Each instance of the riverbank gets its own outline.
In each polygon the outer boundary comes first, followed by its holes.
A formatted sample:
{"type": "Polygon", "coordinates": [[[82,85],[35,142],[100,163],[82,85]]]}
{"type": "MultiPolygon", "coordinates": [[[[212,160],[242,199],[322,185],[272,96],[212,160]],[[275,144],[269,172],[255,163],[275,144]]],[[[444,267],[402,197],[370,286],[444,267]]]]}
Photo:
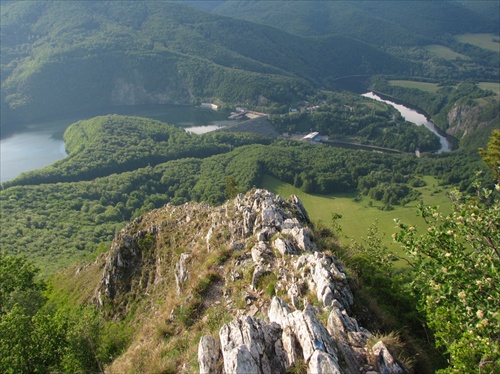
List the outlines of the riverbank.
{"type": "Polygon", "coordinates": [[[399,112],[406,121],[413,123],[419,126],[424,126],[432,132],[440,139],[441,147],[438,153],[444,152],[448,152],[453,150],[453,141],[446,136],[442,134],[438,127],[424,114],[418,112],[418,111],[407,106],[384,98],[382,94],[372,92],[368,92],[361,95],[361,96],[372,99],[378,101],[383,102],[392,106],[399,112]]]}

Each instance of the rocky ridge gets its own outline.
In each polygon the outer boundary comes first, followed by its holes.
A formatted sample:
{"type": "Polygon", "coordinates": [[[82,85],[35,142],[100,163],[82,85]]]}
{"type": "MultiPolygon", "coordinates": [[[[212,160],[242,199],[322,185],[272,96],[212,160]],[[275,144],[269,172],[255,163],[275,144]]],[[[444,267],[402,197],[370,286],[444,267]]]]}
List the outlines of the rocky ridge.
{"type": "MultiPolygon", "coordinates": [[[[154,294],[164,283],[175,284],[175,293],[171,296],[189,304],[196,297],[189,285],[203,274],[202,256],[222,253],[216,263],[207,259],[217,269],[209,285],[203,289],[203,300],[197,303],[193,319],[199,320],[202,325],[211,323],[210,316],[213,306],[222,306],[230,317],[228,322],[219,321],[218,332],[204,335],[197,341],[191,343],[199,345],[197,359],[200,373],[282,373],[292,370],[300,370],[312,373],[407,373],[407,369],[392,356],[382,341],[377,342],[372,333],[360,326],[350,313],[354,300],[343,265],[337,258],[320,250],[315,242],[307,213],[300,200],[295,195],[286,200],[265,190],[253,190],[245,195],[241,194],[221,207],[214,208],[204,204],[189,203],[181,206],[166,206],[135,220],[118,233],[106,258],[102,279],[94,294],[94,302],[100,305],[111,304],[119,311],[127,312],[134,299],[154,294]],[[168,260],[164,246],[175,247],[178,255],[168,260]]],[[[174,323],[181,317],[173,307],[167,323],[174,323]]],[[[181,367],[184,372],[192,372],[195,368],[186,363],[181,367]]],[[[152,314],[160,314],[160,309],[152,307],[152,314]]]]}

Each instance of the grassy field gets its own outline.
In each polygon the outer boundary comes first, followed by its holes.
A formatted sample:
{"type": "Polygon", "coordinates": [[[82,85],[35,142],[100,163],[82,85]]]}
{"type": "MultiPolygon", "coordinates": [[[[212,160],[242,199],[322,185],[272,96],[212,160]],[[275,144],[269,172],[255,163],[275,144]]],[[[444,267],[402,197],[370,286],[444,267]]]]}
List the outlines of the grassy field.
{"type": "Polygon", "coordinates": [[[493,34],[463,34],[461,35],[457,35],[456,38],[459,42],[471,44],[485,49],[491,50],[495,52],[500,52],[500,45],[498,36],[493,34]]]}
{"type": "Polygon", "coordinates": [[[426,45],[425,49],[438,57],[447,60],[454,60],[458,58],[466,60],[470,59],[466,56],[455,52],[453,50],[447,47],[440,45],[426,45]]]}
{"type": "MultiPolygon", "coordinates": [[[[399,256],[404,256],[399,244],[392,241],[391,235],[397,231],[393,219],[398,218],[403,222],[419,227],[425,226],[423,219],[417,216],[416,211],[417,202],[413,202],[404,207],[397,206],[393,211],[383,211],[378,208],[383,204],[372,200],[372,206],[368,206],[371,199],[365,197],[359,202],[352,201],[355,195],[313,195],[305,193],[291,185],[269,176],[264,176],[262,187],[287,198],[293,194],[298,195],[307,210],[313,222],[321,221],[331,227],[332,223],[331,219],[332,213],[337,213],[343,216],[339,221],[343,231],[341,240],[344,245],[354,240],[361,243],[366,236],[368,227],[376,221],[383,242],[389,250],[399,256]]],[[[427,186],[419,188],[422,194],[422,198],[425,205],[439,205],[442,212],[447,213],[451,212],[451,205],[444,190],[437,186],[437,181],[432,177],[427,176],[422,178],[427,182],[427,186]]],[[[404,266],[404,261],[397,261],[395,266],[404,266]]]]}
{"type": "Polygon", "coordinates": [[[398,86],[406,88],[418,89],[427,92],[433,93],[437,92],[440,87],[435,83],[421,82],[417,81],[405,80],[390,80],[389,83],[394,86],[398,86]]]}
{"type": "Polygon", "coordinates": [[[490,82],[479,82],[478,85],[481,89],[495,92],[497,96],[500,96],[500,83],[490,82]]]}

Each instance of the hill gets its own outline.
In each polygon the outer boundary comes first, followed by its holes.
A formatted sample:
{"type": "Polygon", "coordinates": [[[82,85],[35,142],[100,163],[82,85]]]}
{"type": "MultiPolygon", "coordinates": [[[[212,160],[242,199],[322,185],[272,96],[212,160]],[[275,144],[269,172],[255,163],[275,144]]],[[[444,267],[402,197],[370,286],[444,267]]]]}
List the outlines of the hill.
{"type": "Polygon", "coordinates": [[[483,365],[494,370],[500,365],[498,350],[498,306],[490,295],[498,295],[498,284],[493,281],[498,274],[498,201],[486,205],[455,202],[457,210],[447,218],[429,209],[436,224],[420,235],[415,227],[399,223],[400,231],[395,237],[410,250],[417,269],[406,277],[394,271],[390,257],[373,235],[366,245],[354,244],[348,248],[340,248],[333,233],[324,226],[312,224],[300,200],[294,195],[288,200],[259,189],[237,196],[220,206],[192,203],[175,206],[169,204],[138,217],[116,233],[109,251],[90,262],[78,264],[54,275],[42,296],[44,285],[34,280],[35,270],[24,260],[0,254],[1,295],[0,304],[0,368],[4,371],[36,371],[177,372],[225,373],[285,373],[290,371],[324,373],[347,373],[375,371],[382,373],[409,373],[406,364],[412,365],[415,372],[430,373],[441,365],[430,358],[432,338],[415,306],[419,299],[427,314],[427,323],[438,333],[435,338],[450,346],[448,353],[457,359],[452,365],[472,369],[480,363],[480,356],[489,358],[483,365]],[[423,296],[411,294],[405,286],[414,276],[427,281],[414,287],[425,292],[423,296]],[[443,315],[457,318],[459,330],[449,331],[448,322],[431,319],[443,315]],[[445,340],[450,335],[458,338],[467,345],[456,347],[445,340]],[[458,298],[440,289],[444,286],[460,290],[458,298]],[[464,249],[466,235],[470,241],[475,251],[464,249]],[[424,301],[434,297],[439,302],[426,305],[424,301]],[[467,313],[469,304],[481,309],[467,313]],[[488,344],[474,346],[476,340],[485,340],[488,344]],[[373,333],[374,328],[383,329],[387,334],[373,333]],[[462,273],[463,277],[448,276],[456,272],[462,273]],[[471,328],[470,319],[478,324],[471,328]],[[33,349],[42,343],[44,349],[33,349]],[[477,333],[470,337],[470,328],[477,333]]]}
{"type": "MultiPolygon", "coordinates": [[[[364,309],[360,301],[355,302],[344,264],[327,249],[329,234],[314,229],[300,200],[294,195],[287,200],[264,190],[254,190],[216,207],[193,203],[176,206],[168,205],[137,218],[117,233],[109,251],[94,261],[59,273],[50,280],[49,302],[32,323],[32,328],[43,336],[38,320],[54,323],[63,322],[58,329],[60,355],[45,355],[45,351],[6,351],[0,367],[24,369],[21,359],[13,366],[5,366],[19,356],[30,360],[33,366],[43,369],[42,362],[56,371],[105,370],[110,373],[141,372],[188,372],[219,373],[224,366],[225,372],[244,373],[254,372],[277,373],[307,369],[316,373],[355,372],[360,368],[395,373],[407,373],[405,365],[393,358],[380,336],[368,331],[353,317],[356,310],[364,309]],[[88,302],[97,306],[100,319],[77,307],[88,302]],[[68,307],[65,314],[51,314],[50,309],[68,307]]],[[[17,341],[17,335],[0,346],[0,350],[17,341]]],[[[39,341],[36,333],[28,333],[25,340],[39,341]]],[[[45,344],[48,353],[54,349],[54,339],[45,344]]],[[[9,321],[0,326],[0,335],[9,321]]]]}
{"type": "Polygon", "coordinates": [[[207,100],[246,103],[285,103],[305,96],[313,88],[335,77],[355,74],[401,72],[408,71],[409,64],[365,43],[343,36],[331,36],[308,38],[290,34],[274,28],[203,12],[178,3],[168,2],[2,2],[1,22],[2,56],[2,125],[4,129],[19,121],[100,107],[154,103],[195,103],[207,100]]]}
{"type": "Polygon", "coordinates": [[[443,1],[430,3],[425,1],[399,1],[395,2],[377,1],[275,1],[271,2],[263,1],[225,1],[213,2],[209,10],[198,2],[187,2],[193,6],[202,6],[211,12],[276,27],[294,34],[312,36],[338,34],[379,45],[413,45],[432,44],[431,42],[440,40],[445,34],[484,33],[498,33],[498,19],[493,16],[499,12],[498,4],[486,1],[443,1]]]}
{"type": "MultiPolygon", "coordinates": [[[[275,140],[249,133],[217,132],[200,135],[189,134],[170,125],[154,120],[132,117],[112,115],[77,122],[66,131],[67,146],[70,153],[68,157],[46,168],[26,173],[2,186],[0,201],[2,211],[0,240],[7,253],[26,255],[47,275],[78,260],[94,256],[110,242],[115,232],[126,222],[152,209],[161,207],[167,203],[182,204],[191,201],[202,201],[219,205],[229,196],[261,185],[264,175],[271,175],[308,193],[322,194],[345,193],[369,197],[384,210],[419,199],[419,191],[414,188],[425,184],[420,177],[431,174],[444,185],[460,185],[462,190],[471,189],[477,170],[485,170],[477,155],[460,152],[440,155],[424,155],[420,160],[412,154],[394,155],[338,148],[327,145],[311,144],[289,140],[275,140]]],[[[482,175],[487,186],[492,184],[491,175],[486,172],[482,175]]]]}
{"type": "MultiPolygon", "coordinates": [[[[441,1],[435,2],[421,1],[297,1],[221,1],[212,3],[211,12],[275,27],[296,35],[307,36],[339,35],[361,41],[381,49],[394,56],[414,64],[404,75],[416,77],[420,80],[430,79],[434,82],[443,82],[468,79],[498,82],[499,51],[498,40],[500,33],[500,8],[496,2],[484,1],[441,1]],[[493,46],[493,50],[479,48],[462,39],[461,35],[483,36],[493,46]],[[442,58],[442,53],[436,53],[431,51],[447,51],[447,58],[442,58]]],[[[186,2],[198,7],[199,2],[186,2]]]]}

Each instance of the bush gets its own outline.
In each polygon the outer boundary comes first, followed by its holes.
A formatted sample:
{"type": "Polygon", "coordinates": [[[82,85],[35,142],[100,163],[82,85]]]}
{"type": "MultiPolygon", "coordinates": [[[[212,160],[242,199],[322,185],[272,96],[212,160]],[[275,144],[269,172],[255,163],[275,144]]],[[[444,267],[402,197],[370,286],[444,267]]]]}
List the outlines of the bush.
{"type": "Polygon", "coordinates": [[[395,237],[405,248],[413,262],[415,279],[413,283],[414,293],[420,297],[419,307],[426,315],[429,326],[434,330],[437,344],[449,354],[450,367],[442,372],[476,372],[479,367],[482,372],[500,372],[500,284],[498,280],[500,276],[500,197],[498,192],[483,190],[484,195],[477,197],[463,196],[457,191],[454,195],[454,212],[445,217],[432,207],[421,207],[420,213],[430,226],[425,233],[419,233],[416,227],[398,223],[400,231],[395,237]]]}

